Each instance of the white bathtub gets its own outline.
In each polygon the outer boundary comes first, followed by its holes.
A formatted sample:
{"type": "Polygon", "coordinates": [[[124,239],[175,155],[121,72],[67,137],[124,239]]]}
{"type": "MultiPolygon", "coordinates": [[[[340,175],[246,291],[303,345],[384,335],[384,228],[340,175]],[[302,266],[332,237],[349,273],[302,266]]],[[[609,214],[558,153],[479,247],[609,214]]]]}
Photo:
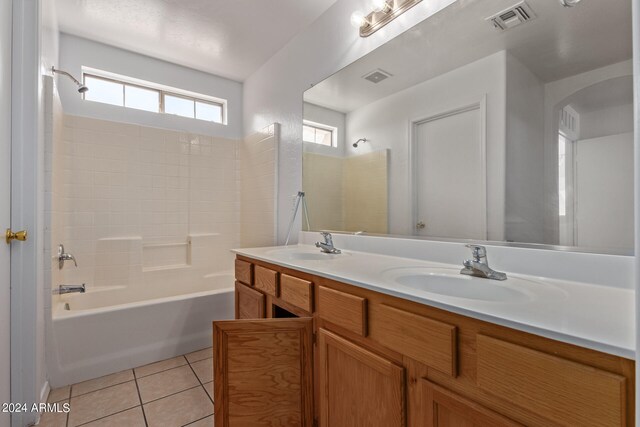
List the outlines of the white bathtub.
{"type": "Polygon", "coordinates": [[[70,294],[61,296],[53,308],[52,330],[50,336],[53,341],[49,347],[55,354],[48,355],[50,362],[48,367],[51,387],[58,387],[168,358],[210,346],[212,337],[211,321],[233,318],[234,302],[233,275],[229,273],[207,275],[197,283],[161,283],[151,286],[114,287],[89,290],[84,294],[70,294]]]}

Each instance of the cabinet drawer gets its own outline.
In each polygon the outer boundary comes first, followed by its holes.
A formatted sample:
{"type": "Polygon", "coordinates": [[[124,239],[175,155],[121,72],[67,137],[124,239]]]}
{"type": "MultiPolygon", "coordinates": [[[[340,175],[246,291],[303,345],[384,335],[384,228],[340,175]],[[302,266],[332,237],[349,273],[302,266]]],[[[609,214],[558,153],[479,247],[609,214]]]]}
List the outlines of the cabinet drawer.
{"type": "Polygon", "coordinates": [[[284,301],[311,313],[313,312],[313,286],[311,282],[284,274],[280,274],[280,298],[284,301]]]}
{"type": "Polygon", "coordinates": [[[247,285],[252,286],[253,284],[253,264],[248,262],[236,259],[235,262],[235,279],[247,285]]]}
{"type": "Polygon", "coordinates": [[[554,422],[563,425],[598,426],[626,426],[626,400],[625,377],[535,350],[482,335],[477,335],[477,383],[481,389],[521,407],[543,415],[554,422]]]}
{"type": "Polygon", "coordinates": [[[318,315],[323,319],[363,336],[367,336],[367,302],[366,298],[359,297],[348,293],[337,291],[320,285],[318,295],[318,315]]]}
{"type": "Polygon", "coordinates": [[[389,348],[401,353],[451,376],[456,376],[456,338],[457,330],[455,326],[402,310],[384,304],[374,305],[370,308],[370,337],[389,348]]]}
{"type": "Polygon", "coordinates": [[[254,275],[254,284],[255,288],[260,290],[266,293],[276,297],[278,296],[278,274],[277,272],[261,266],[255,266],[254,275]]]}

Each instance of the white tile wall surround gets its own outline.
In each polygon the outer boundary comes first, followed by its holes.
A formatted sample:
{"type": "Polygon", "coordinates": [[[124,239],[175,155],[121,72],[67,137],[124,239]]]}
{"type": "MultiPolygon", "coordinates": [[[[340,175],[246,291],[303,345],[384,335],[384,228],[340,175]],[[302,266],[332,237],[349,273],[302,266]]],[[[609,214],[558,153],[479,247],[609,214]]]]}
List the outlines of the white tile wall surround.
{"type": "Polygon", "coordinates": [[[157,270],[175,269],[181,271],[179,279],[188,280],[184,272],[201,276],[211,272],[231,269],[233,258],[228,249],[239,245],[240,219],[238,141],[234,140],[66,115],[60,144],[61,166],[57,169],[62,177],[54,192],[61,205],[60,235],[56,238],[78,259],[78,269],[65,265],[63,280],[68,283],[86,283],[88,287],[103,286],[131,286],[169,278],[169,274],[155,274],[157,270]]]}

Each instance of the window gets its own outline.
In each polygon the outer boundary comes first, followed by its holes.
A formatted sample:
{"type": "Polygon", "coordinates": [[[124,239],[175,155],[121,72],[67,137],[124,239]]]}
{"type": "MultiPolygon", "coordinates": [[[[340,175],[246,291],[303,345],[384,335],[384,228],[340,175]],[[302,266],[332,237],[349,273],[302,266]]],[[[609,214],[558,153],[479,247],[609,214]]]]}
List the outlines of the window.
{"type": "Polygon", "coordinates": [[[131,78],[116,75],[111,73],[85,68],[83,74],[84,84],[90,89],[83,95],[85,100],[98,102],[157,113],[170,114],[190,118],[225,124],[226,101],[200,94],[193,93],[131,78]]]}
{"type": "Polygon", "coordinates": [[[337,128],[330,126],[305,120],[303,124],[303,141],[305,142],[318,144],[333,147],[337,147],[337,128]]]}

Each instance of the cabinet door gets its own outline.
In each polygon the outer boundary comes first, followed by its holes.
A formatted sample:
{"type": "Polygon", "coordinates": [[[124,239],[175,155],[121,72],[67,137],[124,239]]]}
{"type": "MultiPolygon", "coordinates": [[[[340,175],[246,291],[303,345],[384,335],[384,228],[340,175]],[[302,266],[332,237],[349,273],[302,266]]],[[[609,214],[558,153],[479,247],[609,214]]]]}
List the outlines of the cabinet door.
{"type": "Polygon", "coordinates": [[[405,377],[404,368],[330,332],[319,329],[319,374],[320,388],[319,395],[321,426],[326,427],[369,427],[373,426],[400,427],[406,425],[405,408],[405,377]]]}
{"type": "Polygon", "coordinates": [[[257,319],[265,317],[265,295],[251,288],[236,281],[235,286],[235,319],[257,319]]]}
{"type": "Polygon", "coordinates": [[[214,366],[214,386],[215,426],[220,427],[249,427],[272,426],[313,427],[313,375],[312,360],[313,320],[309,318],[277,319],[222,321],[213,323],[213,337],[215,353],[214,366]]]}
{"type": "Polygon", "coordinates": [[[424,418],[422,425],[426,427],[514,427],[522,425],[511,420],[474,402],[460,396],[435,384],[423,379],[422,382],[424,401],[422,407],[424,418]]]}

